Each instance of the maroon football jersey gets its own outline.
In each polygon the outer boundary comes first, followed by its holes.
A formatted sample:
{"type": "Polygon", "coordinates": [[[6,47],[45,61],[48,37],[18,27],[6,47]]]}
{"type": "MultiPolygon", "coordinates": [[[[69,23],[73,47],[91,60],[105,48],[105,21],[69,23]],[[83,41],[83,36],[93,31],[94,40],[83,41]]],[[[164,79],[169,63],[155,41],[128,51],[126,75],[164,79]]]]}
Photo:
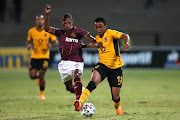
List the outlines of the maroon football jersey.
{"type": "Polygon", "coordinates": [[[55,34],[58,38],[59,36],[59,49],[61,56],[61,60],[67,60],[79,62],[83,62],[82,53],[82,49],[80,47],[81,42],[81,38],[85,36],[85,35],[89,33],[88,32],[80,28],[78,28],[74,26],[73,27],[72,29],[68,31],[64,31],[63,29],[57,29],[55,30],[55,34]]]}

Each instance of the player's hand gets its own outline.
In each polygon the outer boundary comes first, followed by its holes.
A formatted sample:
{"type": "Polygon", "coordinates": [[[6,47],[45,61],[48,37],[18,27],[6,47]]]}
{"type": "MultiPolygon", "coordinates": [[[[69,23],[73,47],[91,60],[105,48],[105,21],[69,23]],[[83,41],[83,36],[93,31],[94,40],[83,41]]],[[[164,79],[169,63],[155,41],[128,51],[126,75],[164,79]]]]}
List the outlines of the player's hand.
{"type": "Polygon", "coordinates": [[[47,13],[48,15],[51,11],[51,6],[47,4],[45,8],[46,15],[47,13]]]}
{"type": "Polygon", "coordinates": [[[30,51],[32,47],[33,46],[29,44],[28,46],[27,44],[27,50],[30,51]]]}
{"type": "Polygon", "coordinates": [[[125,51],[129,51],[129,44],[127,43],[126,44],[125,43],[123,47],[125,51]]]}
{"type": "Polygon", "coordinates": [[[46,44],[48,48],[52,47],[53,46],[49,43],[46,44]]]}
{"type": "Polygon", "coordinates": [[[102,49],[103,47],[103,46],[102,42],[98,42],[97,44],[97,48],[98,48],[102,49]]]}

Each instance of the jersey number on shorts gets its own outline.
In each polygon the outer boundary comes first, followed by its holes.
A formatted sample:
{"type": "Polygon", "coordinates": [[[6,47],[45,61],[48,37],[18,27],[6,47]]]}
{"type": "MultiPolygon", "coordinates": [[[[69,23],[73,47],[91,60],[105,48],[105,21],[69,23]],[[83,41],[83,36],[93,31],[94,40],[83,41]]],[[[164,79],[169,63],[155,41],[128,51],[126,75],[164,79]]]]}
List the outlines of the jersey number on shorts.
{"type": "Polygon", "coordinates": [[[48,61],[44,61],[43,65],[43,69],[46,69],[48,66],[48,61]]]}
{"type": "Polygon", "coordinates": [[[117,77],[118,81],[118,85],[121,85],[122,83],[122,76],[119,76],[117,77]]]}

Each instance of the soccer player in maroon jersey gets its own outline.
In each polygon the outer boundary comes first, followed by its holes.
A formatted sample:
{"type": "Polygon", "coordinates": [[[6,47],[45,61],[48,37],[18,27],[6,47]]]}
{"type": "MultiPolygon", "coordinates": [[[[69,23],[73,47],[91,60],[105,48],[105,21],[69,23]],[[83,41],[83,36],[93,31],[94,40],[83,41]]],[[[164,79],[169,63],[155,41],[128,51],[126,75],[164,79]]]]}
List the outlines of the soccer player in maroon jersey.
{"type": "Polygon", "coordinates": [[[61,24],[63,25],[63,29],[56,28],[52,27],[49,26],[49,14],[51,11],[51,7],[50,5],[46,5],[45,10],[46,14],[45,21],[45,31],[46,31],[55,35],[58,37],[59,37],[59,49],[61,56],[61,61],[58,65],[58,67],[61,77],[62,81],[65,85],[66,86],[66,90],[76,94],[76,100],[78,100],[82,92],[82,84],[80,78],[82,76],[83,72],[84,64],[82,56],[81,42],[81,38],[83,37],[91,41],[92,42],[88,44],[84,47],[93,47],[97,46],[97,43],[95,41],[94,37],[93,37],[86,31],[80,28],[73,26],[73,20],[71,15],[67,13],[62,17],[61,24]],[[72,80],[74,80],[74,85],[72,84],[72,80]]]}

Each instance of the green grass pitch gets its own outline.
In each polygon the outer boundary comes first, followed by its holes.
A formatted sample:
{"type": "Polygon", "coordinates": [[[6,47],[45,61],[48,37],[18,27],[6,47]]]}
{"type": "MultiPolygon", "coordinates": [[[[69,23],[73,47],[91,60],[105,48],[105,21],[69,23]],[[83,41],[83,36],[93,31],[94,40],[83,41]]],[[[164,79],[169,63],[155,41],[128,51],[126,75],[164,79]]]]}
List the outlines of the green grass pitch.
{"type": "MultiPolygon", "coordinates": [[[[95,120],[180,120],[180,70],[146,69],[123,69],[123,85],[121,91],[121,102],[124,113],[121,117],[116,115],[113,102],[111,98],[110,89],[107,80],[104,80],[92,93],[88,98],[88,102],[90,102],[94,104],[96,108],[96,114],[92,117],[85,117],[80,114],[80,112],[74,112],[73,102],[75,99],[75,94],[72,94],[66,91],[64,85],[61,81],[59,74],[57,70],[48,70],[46,76],[46,89],[45,93],[46,101],[39,100],[39,89],[36,84],[36,80],[32,81],[28,76],[28,70],[0,70],[0,120],[77,120],[81,119],[88,120],[90,119],[95,120]]],[[[88,84],[91,74],[91,70],[85,68],[82,80],[84,88],[88,84]]]]}

